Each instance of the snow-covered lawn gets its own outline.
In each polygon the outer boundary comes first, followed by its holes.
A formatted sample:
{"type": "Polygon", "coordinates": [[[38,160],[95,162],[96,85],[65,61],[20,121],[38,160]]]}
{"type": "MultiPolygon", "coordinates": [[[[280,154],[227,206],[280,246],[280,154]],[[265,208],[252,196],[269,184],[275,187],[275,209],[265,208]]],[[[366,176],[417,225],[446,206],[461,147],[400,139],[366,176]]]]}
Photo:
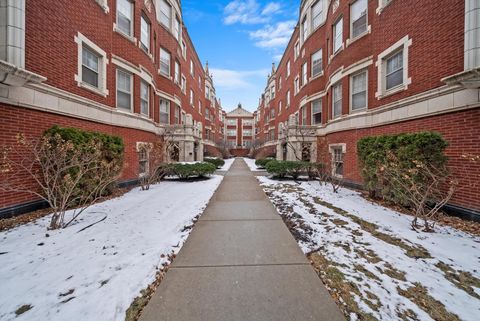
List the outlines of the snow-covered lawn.
{"type": "Polygon", "coordinates": [[[480,321],[480,237],[475,237],[447,226],[436,226],[436,233],[414,232],[410,226],[411,217],[367,201],[357,192],[344,188],[337,194],[332,193],[330,186],[322,186],[317,182],[275,181],[266,177],[257,177],[296,238],[303,251],[310,254],[310,258],[319,269],[321,277],[352,320],[452,320],[480,321]]]}
{"type": "Polygon", "coordinates": [[[189,234],[192,221],[201,214],[221,181],[223,176],[214,176],[207,180],[190,183],[167,181],[151,186],[150,191],[141,191],[137,188],[118,198],[94,205],[83,214],[80,222],[66,229],[57,231],[47,231],[49,217],[0,233],[0,320],[64,321],[68,320],[121,321],[125,320],[125,312],[136,296],[154,280],[158,269],[168,262],[170,254],[178,252],[189,234]],[[78,231],[106,216],[106,220],[83,231],[78,231]],[[16,310],[23,306],[26,311],[16,317],[16,310]]]}
{"type": "Polygon", "coordinates": [[[256,159],[247,158],[243,158],[243,159],[247,164],[247,165],[251,171],[265,171],[265,169],[257,168],[257,166],[255,164],[256,159]]]}
{"type": "Polygon", "coordinates": [[[221,171],[228,171],[232,165],[235,160],[235,158],[231,158],[227,159],[224,159],[225,163],[220,169],[217,170],[221,171]]]}

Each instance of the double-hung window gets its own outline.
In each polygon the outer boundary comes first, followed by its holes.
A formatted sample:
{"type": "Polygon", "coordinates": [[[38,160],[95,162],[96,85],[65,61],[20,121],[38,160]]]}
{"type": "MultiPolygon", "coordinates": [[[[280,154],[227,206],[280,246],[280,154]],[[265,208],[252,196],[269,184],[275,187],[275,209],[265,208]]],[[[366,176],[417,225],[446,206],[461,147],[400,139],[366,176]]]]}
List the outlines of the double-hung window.
{"type": "Polygon", "coordinates": [[[302,125],[304,126],[308,125],[307,122],[307,114],[308,116],[307,106],[304,106],[302,109],[302,125]]]}
{"type": "Polygon", "coordinates": [[[314,30],[318,27],[319,27],[322,21],[323,9],[323,1],[325,0],[318,0],[312,7],[312,29],[314,30]]]}
{"type": "Polygon", "coordinates": [[[148,152],[146,148],[142,146],[138,152],[139,169],[139,173],[140,177],[141,177],[147,174],[148,168],[148,152]]]}
{"type": "Polygon", "coordinates": [[[334,54],[336,53],[342,48],[343,44],[343,18],[341,18],[334,24],[333,29],[333,50],[334,54]]]}
{"type": "Polygon", "coordinates": [[[322,100],[320,99],[313,101],[311,107],[312,105],[312,124],[314,125],[321,124],[322,122],[322,100]]]}
{"type": "Polygon", "coordinates": [[[126,35],[131,36],[133,35],[133,3],[128,0],[117,0],[117,29],[126,35]]]}
{"type": "Polygon", "coordinates": [[[351,6],[351,38],[355,38],[367,31],[367,0],[356,0],[351,6]]]}
{"type": "Polygon", "coordinates": [[[178,105],[176,106],[175,107],[175,124],[181,124],[181,109],[178,105]]]}
{"type": "Polygon", "coordinates": [[[343,176],[344,170],[344,157],[343,148],[340,146],[336,146],[332,148],[333,153],[332,158],[333,156],[333,174],[336,176],[343,176]]]}
{"type": "Polygon", "coordinates": [[[332,96],[333,96],[332,100],[333,118],[336,118],[342,115],[342,84],[340,83],[336,83],[332,88],[332,96]]]}
{"type": "Polygon", "coordinates": [[[87,84],[91,86],[96,88],[100,88],[99,82],[100,68],[99,70],[100,61],[101,57],[95,52],[89,48],[83,45],[82,52],[82,81],[87,84]]]}
{"type": "Polygon", "coordinates": [[[190,105],[194,106],[194,94],[193,90],[190,90],[190,105]]]}
{"type": "Polygon", "coordinates": [[[291,100],[290,97],[290,91],[291,90],[287,91],[286,102],[286,107],[287,109],[290,105],[291,100]]]}
{"type": "Polygon", "coordinates": [[[150,87],[148,83],[142,80],[141,83],[140,93],[141,105],[141,114],[148,116],[149,116],[149,111],[150,91],[150,87]]]}
{"type": "Polygon", "coordinates": [[[289,67],[291,67],[290,64],[290,59],[287,63],[287,73],[286,77],[288,78],[290,75],[291,68],[289,67]]]}
{"type": "Polygon", "coordinates": [[[367,107],[367,71],[365,70],[352,76],[351,77],[351,107],[352,111],[363,109],[367,107]]]}
{"type": "Polygon", "coordinates": [[[168,77],[170,76],[170,66],[171,62],[170,61],[171,57],[169,52],[168,52],[162,48],[160,48],[160,73],[165,76],[168,77]]]}
{"type": "Polygon", "coordinates": [[[165,124],[169,124],[170,122],[170,101],[164,99],[160,99],[160,123],[165,124]]]}
{"type": "Polygon", "coordinates": [[[385,59],[386,63],[386,87],[385,87],[387,91],[398,86],[403,84],[404,80],[403,79],[403,50],[400,50],[385,59]]]}
{"type": "Polygon", "coordinates": [[[302,41],[305,41],[307,38],[309,34],[308,23],[307,16],[305,16],[302,21],[302,25],[301,23],[303,33],[302,36],[302,41]]]}
{"type": "Polygon", "coordinates": [[[180,65],[178,61],[175,61],[175,71],[174,80],[176,84],[180,84],[180,65]]]}
{"type": "Polygon", "coordinates": [[[321,75],[323,67],[322,66],[322,49],[318,50],[320,51],[315,52],[312,56],[312,76],[313,78],[318,76],[321,75]]]}
{"type": "Polygon", "coordinates": [[[190,73],[192,76],[193,78],[194,74],[194,63],[192,59],[190,62],[190,73]]]}
{"type": "Polygon", "coordinates": [[[163,25],[169,29],[170,29],[170,25],[172,8],[170,4],[165,0],[161,0],[160,3],[160,21],[163,25]]]}
{"type": "Polygon", "coordinates": [[[117,108],[128,111],[132,111],[132,84],[133,86],[132,78],[132,74],[121,69],[117,69],[117,108]]]}
{"type": "Polygon", "coordinates": [[[146,18],[142,15],[141,18],[141,37],[140,41],[141,45],[141,48],[147,52],[151,51],[150,50],[150,33],[151,29],[150,22],[148,22],[146,18]]]}
{"type": "Polygon", "coordinates": [[[306,61],[302,66],[302,86],[305,86],[307,84],[308,80],[308,75],[307,71],[308,69],[308,65],[306,61]]]}
{"type": "Polygon", "coordinates": [[[179,17],[175,17],[174,24],[174,35],[177,40],[180,40],[180,22],[178,18],[179,17]]]}

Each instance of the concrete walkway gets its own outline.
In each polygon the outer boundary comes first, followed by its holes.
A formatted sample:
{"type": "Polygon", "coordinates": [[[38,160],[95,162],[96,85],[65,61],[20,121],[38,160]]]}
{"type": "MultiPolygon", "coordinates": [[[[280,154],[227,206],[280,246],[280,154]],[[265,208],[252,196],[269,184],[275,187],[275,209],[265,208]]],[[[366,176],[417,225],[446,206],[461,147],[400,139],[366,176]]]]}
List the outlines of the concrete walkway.
{"type": "Polygon", "coordinates": [[[206,321],[247,321],[280,320],[284,321],[303,320],[332,321],[345,320],[340,311],[332,299],[279,216],[243,160],[237,159],[225,176],[223,181],[162,282],[141,316],[140,321],[158,321],[162,320],[183,321],[197,320],[206,321]]]}

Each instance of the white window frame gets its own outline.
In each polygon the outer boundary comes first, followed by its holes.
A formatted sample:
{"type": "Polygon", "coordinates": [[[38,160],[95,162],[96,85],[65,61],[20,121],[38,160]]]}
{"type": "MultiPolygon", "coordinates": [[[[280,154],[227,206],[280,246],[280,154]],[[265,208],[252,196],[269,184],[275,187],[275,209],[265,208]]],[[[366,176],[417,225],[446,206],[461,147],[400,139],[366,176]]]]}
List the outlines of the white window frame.
{"type": "Polygon", "coordinates": [[[350,8],[350,18],[351,16],[350,23],[350,42],[357,39],[362,37],[363,36],[368,33],[369,29],[368,20],[368,0],[356,0],[355,2],[351,3],[350,8]],[[365,30],[360,33],[359,34],[354,36],[353,33],[353,26],[354,22],[360,19],[363,15],[358,19],[354,21],[353,18],[353,10],[356,4],[360,3],[360,1],[364,1],[366,6],[366,10],[365,14],[366,18],[365,26],[365,30]]]}
{"type": "Polygon", "coordinates": [[[299,58],[300,54],[300,42],[298,38],[296,42],[295,41],[294,50],[294,61],[295,61],[299,58]]]}
{"type": "Polygon", "coordinates": [[[287,69],[287,73],[286,77],[288,78],[290,76],[291,70],[291,64],[289,59],[287,62],[286,69],[287,69]]]}
{"type": "Polygon", "coordinates": [[[332,37],[333,47],[332,45],[333,52],[333,56],[342,50],[344,45],[343,44],[343,17],[342,15],[333,25],[333,29],[332,27],[333,33],[332,37]],[[341,26],[341,33],[337,35],[338,27],[339,26],[341,26]],[[340,42],[337,41],[339,38],[340,42]]]}
{"type": "Polygon", "coordinates": [[[171,28],[172,18],[172,14],[173,8],[171,4],[167,1],[165,0],[160,0],[159,8],[160,14],[160,24],[167,28],[169,31],[171,28]],[[168,10],[168,13],[163,10],[164,8],[165,10],[164,6],[167,6],[168,10]],[[168,22],[167,24],[165,20],[165,18],[168,22]]]}
{"type": "Polygon", "coordinates": [[[186,44],[184,40],[181,41],[181,45],[182,55],[185,60],[186,58],[187,49],[186,44]]]}
{"type": "Polygon", "coordinates": [[[378,6],[376,10],[376,12],[379,16],[382,13],[385,8],[386,7],[392,2],[394,1],[392,0],[378,0],[378,6]]]}
{"type": "Polygon", "coordinates": [[[195,73],[194,70],[195,68],[193,60],[190,60],[190,74],[193,78],[195,73]]]}
{"type": "Polygon", "coordinates": [[[412,44],[412,39],[407,35],[378,55],[377,60],[375,64],[377,68],[378,76],[377,87],[377,91],[375,95],[377,99],[381,99],[388,96],[408,89],[408,86],[412,83],[412,79],[409,76],[408,68],[409,54],[409,48],[412,44]],[[395,87],[387,91],[386,88],[386,60],[398,51],[403,49],[403,84],[395,87]]]}
{"type": "Polygon", "coordinates": [[[117,110],[122,111],[126,111],[133,112],[134,104],[133,95],[133,87],[134,83],[133,74],[121,68],[116,68],[116,106],[117,110]],[[118,83],[119,75],[118,77],[119,72],[123,73],[128,75],[130,79],[130,92],[126,92],[121,89],[119,89],[118,83]],[[120,91],[126,94],[130,94],[130,110],[118,106],[118,91],[120,91]]]}
{"type": "Polygon", "coordinates": [[[311,125],[322,125],[323,109],[322,103],[323,105],[322,98],[320,98],[311,102],[311,125]],[[317,113],[314,112],[314,104],[316,103],[319,102],[320,106],[320,111],[317,113]],[[315,117],[314,117],[316,114],[320,114],[320,122],[315,122],[315,117]]]}
{"type": "Polygon", "coordinates": [[[350,113],[353,113],[363,111],[367,109],[368,109],[368,69],[364,69],[351,75],[350,76],[350,81],[349,92],[350,90],[349,97],[349,107],[350,113]],[[365,86],[365,106],[360,108],[353,109],[353,99],[354,91],[353,93],[354,87],[353,82],[355,77],[361,74],[365,74],[366,79],[365,86]]]}
{"type": "Polygon", "coordinates": [[[343,113],[343,85],[341,80],[333,85],[332,86],[332,119],[335,119],[341,117],[343,113]],[[340,107],[340,114],[336,115],[335,114],[335,105],[337,102],[341,102],[340,107]],[[338,87],[340,87],[340,99],[336,99],[339,97],[336,97],[335,90],[338,87]]]}
{"type": "Polygon", "coordinates": [[[317,0],[311,7],[311,21],[312,31],[316,30],[318,28],[322,25],[323,21],[324,1],[325,0],[317,0]],[[315,9],[318,4],[321,8],[318,14],[314,15],[315,11],[315,9]],[[317,24],[315,22],[318,17],[319,21],[317,24]]]}
{"type": "Polygon", "coordinates": [[[181,76],[181,89],[183,94],[186,94],[187,81],[185,76],[184,75],[183,73],[181,76]]]}
{"type": "Polygon", "coordinates": [[[142,146],[137,147],[138,151],[137,152],[139,168],[139,177],[143,177],[147,175],[149,171],[149,151],[147,147],[148,144],[144,144],[146,143],[142,144],[140,145],[142,146]],[[141,166],[139,165],[144,162],[145,163],[143,172],[140,171],[141,166]],[[145,154],[145,159],[141,158],[140,159],[140,155],[143,151],[145,154]]]}
{"type": "Polygon", "coordinates": [[[290,90],[288,90],[287,93],[286,98],[287,102],[286,107],[287,109],[290,105],[291,101],[291,97],[290,90]]]}
{"type": "Polygon", "coordinates": [[[194,93],[192,89],[190,89],[190,105],[194,107],[194,93]]]}
{"type": "Polygon", "coordinates": [[[108,61],[106,52],[82,34],[78,32],[74,39],[77,44],[77,73],[74,77],[74,79],[77,83],[78,86],[86,89],[102,96],[105,97],[109,95],[109,91],[107,88],[107,67],[108,61]],[[83,82],[82,78],[83,56],[83,48],[84,46],[88,47],[90,50],[95,52],[99,57],[99,76],[98,83],[99,87],[95,87],[87,83],[83,82]]]}
{"type": "Polygon", "coordinates": [[[181,83],[180,63],[176,60],[175,59],[175,63],[174,80],[175,84],[180,85],[181,83]]]}
{"type": "Polygon", "coordinates": [[[115,31],[116,31],[128,37],[129,38],[133,38],[134,34],[134,3],[129,0],[116,0],[117,4],[116,5],[117,9],[116,14],[116,18],[115,31]],[[130,20],[130,29],[127,34],[124,30],[123,30],[119,28],[119,21],[118,23],[119,15],[121,14],[119,10],[119,1],[123,1],[130,4],[130,16],[126,18],[130,20]]]}
{"type": "Polygon", "coordinates": [[[343,178],[345,174],[345,162],[346,148],[346,144],[342,143],[340,144],[330,144],[329,147],[329,151],[331,155],[331,171],[332,175],[336,177],[343,178]],[[337,162],[335,158],[335,151],[341,151],[342,157],[342,161],[341,159],[342,165],[342,170],[343,174],[341,175],[336,173],[336,166],[335,166],[337,162]]]}
{"type": "Polygon", "coordinates": [[[321,47],[319,50],[312,54],[311,59],[311,72],[312,78],[314,78],[319,77],[323,75],[323,51],[321,47]],[[315,73],[315,68],[318,67],[319,64],[320,70],[318,73],[315,73]],[[319,56],[319,59],[315,59],[318,58],[319,56]],[[318,61],[317,62],[317,63],[314,62],[318,61]]]}
{"type": "Polygon", "coordinates": [[[144,116],[150,117],[150,84],[147,82],[143,80],[141,80],[140,85],[140,114],[144,116]],[[147,99],[144,99],[142,96],[142,86],[145,86],[143,85],[147,86],[147,99]],[[147,113],[145,114],[142,109],[142,102],[146,102],[147,104],[147,113]]]}
{"type": "Polygon", "coordinates": [[[308,18],[306,14],[301,21],[302,35],[302,44],[308,38],[309,34],[309,27],[308,18]]]}
{"type": "Polygon", "coordinates": [[[142,14],[141,16],[140,23],[141,28],[140,41],[140,48],[145,51],[145,52],[150,53],[151,49],[151,24],[149,20],[142,14]],[[144,43],[143,35],[144,36],[143,30],[144,22],[148,28],[147,30],[148,32],[147,39],[146,39],[148,43],[144,43]]]}
{"type": "Polygon", "coordinates": [[[166,50],[161,47],[160,48],[159,53],[160,57],[159,58],[160,64],[160,68],[159,70],[160,74],[168,78],[171,76],[171,54],[166,50]],[[163,69],[166,67],[168,67],[168,73],[166,73],[163,69]],[[168,58],[168,62],[166,61],[167,59],[165,58],[168,58]]]}
{"type": "Polygon", "coordinates": [[[294,94],[297,95],[299,93],[300,89],[300,79],[299,75],[297,75],[294,80],[294,94]]]}
{"type": "Polygon", "coordinates": [[[180,20],[177,15],[175,15],[174,24],[174,28],[173,32],[175,37],[177,40],[178,41],[180,41],[181,37],[181,31],[180,33],[181,27],[180,27],[181,25],[180,20]]]}
{"type": "Polygon", "coordinates": [[[170,101],[163,98],[162,97],[159,101],[159,123],[169,125],[170,123],[170,116],[171,110],[170,101]],[[162,112],[162,102],[166,103],[167,108],[167,112],[162,112]],[[162,122],[162,114],[165,115],[166,113],[167,117],[167,122],[162,122]]]}
{"type": "Polygon", "coordinates": [[[308,82],[308,63],[306,60],[302,66],[302,82],[301,87],[304,87],[308,82]]]}

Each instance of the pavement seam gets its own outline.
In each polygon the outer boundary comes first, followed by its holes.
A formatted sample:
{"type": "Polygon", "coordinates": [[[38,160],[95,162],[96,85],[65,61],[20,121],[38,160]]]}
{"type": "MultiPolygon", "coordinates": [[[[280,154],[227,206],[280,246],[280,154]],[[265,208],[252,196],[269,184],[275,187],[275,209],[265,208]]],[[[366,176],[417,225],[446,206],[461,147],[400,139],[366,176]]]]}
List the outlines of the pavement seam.
{"type": "Polygon", "coordinates": [[[230,268],[241,267],[253,267],[274,266],[305,266],[312,265],[308,262],[304,262],[306,263],[277,263],[255,264],[250,264],[228,265],[208,265],[186,266],[173,266],[169,268],[171,269],[178,269],[199,268],[230,268]]]}

